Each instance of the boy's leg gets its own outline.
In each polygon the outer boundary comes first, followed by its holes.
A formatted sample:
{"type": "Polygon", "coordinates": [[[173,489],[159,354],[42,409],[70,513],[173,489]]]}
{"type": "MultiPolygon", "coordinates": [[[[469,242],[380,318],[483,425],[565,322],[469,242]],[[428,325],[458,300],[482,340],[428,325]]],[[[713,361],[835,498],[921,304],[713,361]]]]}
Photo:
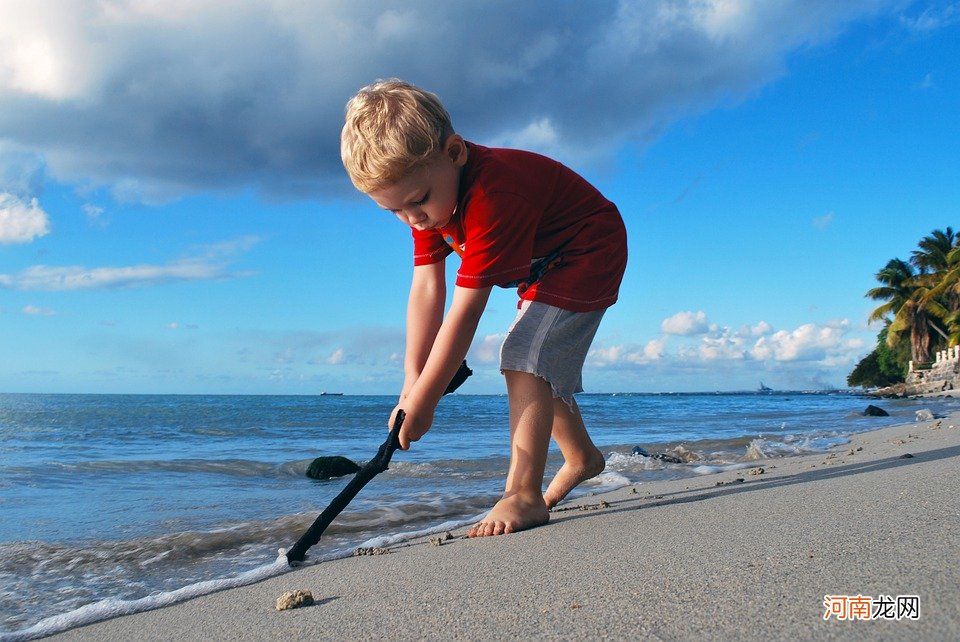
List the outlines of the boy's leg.
{"type": "Polygon", "coordinates": [[[547,508],[551,509],[575,487],[584,481],[600,474],[605,469],[605,460],[600,450],[594,445],[587,431],[575,400],[569,405],[562,399],[553,399],[554,414],[552,436],[558,445],[564,458],[564,463],[552,480],[543,496],[547,508]]]}
{"type": "Polygon", "coordinates": [[[544,379],[529,373],[508,370],[503,372],[506,379],[509,401],[511,460],[504,495],[484,519],[467,532],[470,537],[500,535],[538,526],[549,522],[549,513],[542,494],[543,478],[549,441],[554,424],[554,406],[551,387],[544,379]]]}

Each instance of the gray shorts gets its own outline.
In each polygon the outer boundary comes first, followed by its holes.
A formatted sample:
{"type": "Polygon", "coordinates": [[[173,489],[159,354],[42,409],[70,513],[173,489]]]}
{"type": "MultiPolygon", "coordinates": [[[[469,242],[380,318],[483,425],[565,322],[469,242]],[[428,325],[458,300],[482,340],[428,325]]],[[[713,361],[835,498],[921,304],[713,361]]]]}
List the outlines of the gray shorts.
{"type": "Polygon", "coordinates": [[[561,398],[572,404],[574,393],[582,392],[582,367],[605,310],[586,312],[573,312],[535,301],[524,301],[501,347],[500,366],[501,371],[516,371],[534,374],[550,382],[554,398],[561,398]]]}

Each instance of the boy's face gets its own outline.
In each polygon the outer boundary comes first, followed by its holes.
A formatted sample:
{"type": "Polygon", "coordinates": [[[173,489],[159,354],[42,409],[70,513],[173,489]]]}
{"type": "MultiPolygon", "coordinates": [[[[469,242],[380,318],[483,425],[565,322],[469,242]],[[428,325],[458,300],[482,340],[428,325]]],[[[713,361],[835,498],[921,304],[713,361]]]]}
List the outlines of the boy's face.
{"type": "Polygon", "coordinates": [[[466,144],[459,135],[454,134],[448,138],[441,153],[434,160],[393,184],[370,192],[369,196],[382,208],[393,213],[404,223],[417,230],[429,230],[447,225],[454,214],[458,198],[460,172],[467,159],[466,144]]]}

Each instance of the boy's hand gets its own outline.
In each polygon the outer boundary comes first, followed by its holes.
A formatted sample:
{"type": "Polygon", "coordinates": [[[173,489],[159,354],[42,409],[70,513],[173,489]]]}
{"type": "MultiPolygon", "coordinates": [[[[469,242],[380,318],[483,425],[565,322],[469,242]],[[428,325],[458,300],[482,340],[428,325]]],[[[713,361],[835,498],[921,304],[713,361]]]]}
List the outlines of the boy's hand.
{"type": "Polygon", "coordinates": [[[394,425],[398,411],[402,409],[405,414],[404,421],[399,433],[399,446],[401,450],[409,450],[410,442],[419,440],[431,427],[434,419],[435,405],[427,404],[423,405],[412,402],[409,397],[396,406],[391,414],[388,430],[394,425]]]}
{"type": "MultiPolygon", "coordinates": [[[[391,423],[401,407],[405,413],[405,418],[399,434],[400,449],[407,450],[411,441],[419,440],[431,427],[436,406],[461,367],[473,338],[490,293],[491,287],[473,289],[457,286],[454,291],[450,309],[437,330],[426,334],[424,338],[433,336],[430,346],[419,346],[418,354],[424,355],[425,361],[406,369],[404,389],[399,405],[391,415],[391,423]]],[[[423,326],[423,310],[411,315],[408,308],[408,329],[423,326]]],[[[443,275],[436,268],[437,276],[443,275]]]]}

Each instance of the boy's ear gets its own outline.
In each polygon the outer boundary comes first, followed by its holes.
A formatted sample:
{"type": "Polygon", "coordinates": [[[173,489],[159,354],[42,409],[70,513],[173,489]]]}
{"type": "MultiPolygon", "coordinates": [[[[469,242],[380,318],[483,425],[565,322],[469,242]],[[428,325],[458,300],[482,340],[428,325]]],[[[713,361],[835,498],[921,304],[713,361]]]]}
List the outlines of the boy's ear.
{"type": "Polygon", "coordinates": [[[466,143],[462,137],[458,134],[452,134],[447,139],[444,145],[444,154],[451,159],[456,167],[460,167],[464,166],[467,160],[467,150],[466,143]]]}

